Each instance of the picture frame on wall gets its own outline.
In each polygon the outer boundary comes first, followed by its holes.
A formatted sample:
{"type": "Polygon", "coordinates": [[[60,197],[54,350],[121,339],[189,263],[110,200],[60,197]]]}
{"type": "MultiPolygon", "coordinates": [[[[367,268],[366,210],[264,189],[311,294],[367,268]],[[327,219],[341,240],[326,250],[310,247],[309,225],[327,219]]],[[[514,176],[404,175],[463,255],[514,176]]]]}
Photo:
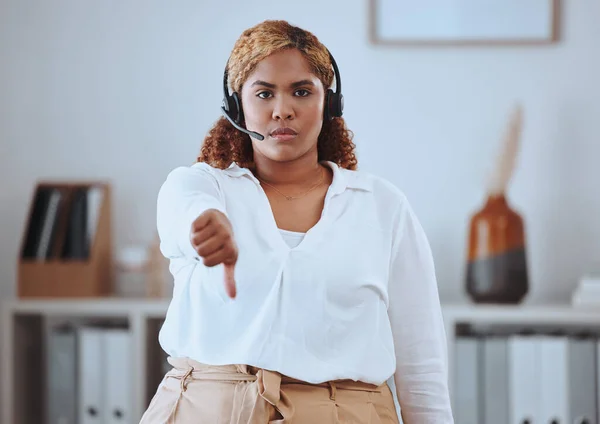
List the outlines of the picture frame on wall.
{"type": "Polygon", "coordinates": [[[411,46],[478,45],[540,45],[557,43],[559,39],[561,0],[428,0],[424,1],[406,0],[369,0],[369,35],[371,43],[381,45],[411,46]]]}

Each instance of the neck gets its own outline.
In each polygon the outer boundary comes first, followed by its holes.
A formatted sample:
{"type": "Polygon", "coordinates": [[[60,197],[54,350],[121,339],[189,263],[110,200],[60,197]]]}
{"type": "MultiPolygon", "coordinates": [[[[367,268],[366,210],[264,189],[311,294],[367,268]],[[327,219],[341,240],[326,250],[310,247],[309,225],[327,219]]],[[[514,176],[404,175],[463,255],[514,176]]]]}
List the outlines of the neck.
{"type": "Polygon", "coordinates": [[[255,165],[254,173],[257,178],[270,184],[283,186],[288,185],[305,184],[308,182],[313,182],[321,170],[321,166],[318,162],[318,157],[315,151],[315,155],[306,155],[293,161],[287,162],[277,162],[256,154],[254,159],[255,165]]]}

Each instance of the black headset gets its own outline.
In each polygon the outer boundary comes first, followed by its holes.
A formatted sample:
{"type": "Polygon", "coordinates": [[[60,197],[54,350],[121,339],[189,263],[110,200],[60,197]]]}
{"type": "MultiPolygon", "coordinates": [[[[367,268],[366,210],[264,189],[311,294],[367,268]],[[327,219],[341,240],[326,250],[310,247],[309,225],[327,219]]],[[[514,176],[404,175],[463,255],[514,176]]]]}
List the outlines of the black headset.
{"type": "MultiPolygon", "coordinates": [[[[264,136],[256,132],[250,131],[242,127],[244,119],[244,115],[242,107],[241,99],[236,91],[229,95],[228,82],[228,72],[226,67],[224,72],[223,81],[223,88],[224,94],[223,103],[221,109],[223,114],[234,127],[243,132],[259,140],[264,140],[264,136]]],[[[341,78],[337,64],[331,53],[328,52],[334,71],[336,83],[336,92],[329,88],[326,93],[325,97],[324,120],[330,120],[336,117],[341,117],[343,113],[344,99],[341,90],[341,78]]]]}

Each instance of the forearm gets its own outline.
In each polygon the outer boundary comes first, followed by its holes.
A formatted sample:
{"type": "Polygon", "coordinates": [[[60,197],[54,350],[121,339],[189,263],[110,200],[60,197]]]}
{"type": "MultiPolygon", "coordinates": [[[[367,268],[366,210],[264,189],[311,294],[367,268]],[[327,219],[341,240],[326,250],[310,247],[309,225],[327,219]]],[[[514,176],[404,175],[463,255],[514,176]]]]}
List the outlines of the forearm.
{"type": "Polygon", "coordinates": [[[453,424],[448,384],[447,359],[447,344],[432,254],[425,234],[412,210],[407,206],[400,221],[398,237],[392,257],[389,286],[390,300],[389,314],[394,340],[396,359],[395,380],[398,398],[405,424],[453,424]]]}
{"type": "MultiPolygon", "coordinates": [[[[433,316],[425,317],[419,321],[414,315],[407,321],[414,323],[404,329],[397,329],[398,345],[396,349],[397,355],[397,365],[395,379],[397,394],[402,411],[403,420],[405,424],[449,424],[453,423],[448,386],[448,378],[446,356],[446,341],[442,323],[438,321],[442,318],[434,318],[437,314],[435,310],[422,312],[422,316],[427,312],[433,316]]],[[[396,327],[403,325],[397,323],[396,327]]]]}

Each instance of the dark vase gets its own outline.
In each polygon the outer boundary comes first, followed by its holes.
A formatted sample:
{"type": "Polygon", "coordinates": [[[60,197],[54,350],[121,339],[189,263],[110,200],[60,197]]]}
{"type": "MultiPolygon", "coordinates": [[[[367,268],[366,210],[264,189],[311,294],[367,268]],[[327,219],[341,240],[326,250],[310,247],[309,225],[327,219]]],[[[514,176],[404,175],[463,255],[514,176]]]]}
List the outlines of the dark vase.
{"type": "Polygon", "coordinates": [[[523,221],[520,215],[509,206],[504,195],[489,196],[484,207],[472,216],[470,223],[468,249],[468,259],[466,273],[466,291],[475,303],[484,303],[515,304],[520,303],[528,291],[529,286],[526,254],[525,233],[523,221]]]}

